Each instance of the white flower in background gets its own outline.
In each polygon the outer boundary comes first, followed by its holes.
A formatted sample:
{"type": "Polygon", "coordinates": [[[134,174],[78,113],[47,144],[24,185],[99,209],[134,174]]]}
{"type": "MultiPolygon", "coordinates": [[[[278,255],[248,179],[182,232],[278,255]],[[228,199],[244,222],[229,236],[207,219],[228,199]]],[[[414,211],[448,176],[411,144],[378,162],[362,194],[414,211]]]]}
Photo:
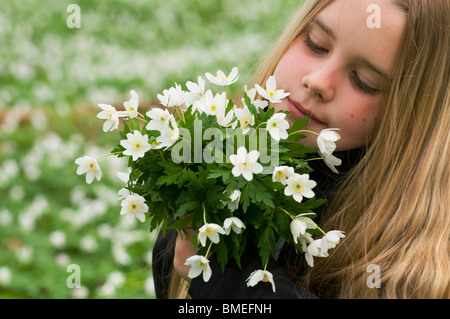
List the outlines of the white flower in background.
{"type": "Polygon", "coordinates": [[[177,142],[180,136],[180,132],[177,124],[176,123],[175,119],[172,117],[170,121],[171,125],[167,125],[162,131],[161,129],[161,134],[160,136],[156,138],[156,144],[158,144],[154,147],[157,149],[170,147],[171,146],[177,142]]]}
{"type": "Polygon", "coordinates": [[[70,258],[68,254],[66,253],[58,253],[55,259],[56,264],[61,267],[66,267],[70,262],[70,258]]]}
{"type": "Polygon", "coordinates": [[[32,247],[30,246],[21,246],[16,252],[16,256],[19,262],[24,263],[29,263],[31,260],[33,256],[34,251],[32,247]]]}
{"type": "Polygon", "coordinates": [[[95,177],[98,181],[100,181],[102,174],[101,169],[99,165],[96,160],[90,157],[86,156],[79,158],[75,160],[75,163],[79,166],[77,170],[77,174],[80,175],[86,173],[86,183],[91,184],[95,177]]]}
{"type": "Polygon", "coordinates": [[[226,235],[229,235],[231,231],[231,228],[235,233],[240,234],[241,232],[241,230],[246,228],[244,224],[239,218],[235,217],[231,217],[226,219],[225,219],[223,227],[226,235]]]}
{"type": "Polygon", "coordinates": [[[289,129],[289,123],[286,119],[285,121],[286,114],[284,113],[275,113],[268,121],[266,127],[273,139],[277,141],[281,139],[287,139],[288,137],[287,129],[289,129]]]}
{"type": "Polygon", "coordinates": [[[201,274],[203,274],[203,279],[206,283],[210,278],[212,274],[212,271],[209,265],[209,260],[203,256],[198,255],[194,255],[186,259],[185,265],[189,266],[191,267],[188,274],[189,278],[193,279],[197,277],[201,274]]]}
{"type": "Polygon", "coordinates": [[[254,116],[250,111],[246,105],[245,104],[243,108],[235,108],[234,112],[239,121],[243,134],[246,134],[249,130],[252,125],[254,125],[254,116]]]}
{"type": "Polygon", "coordinates": [[[125,282],[125,277],[122,272],[118,271],[113,271],[108,275],[107,282],[111,284],[115,287],[118,287],[124,284],[125,282]]]}
{"type": "Polygon", "coordinates": [[[281,89],[277,90],[276,87],[276,83],[275,76],[270,76],[266,82],[266,89],[263,89],[260,85],[256,84],[255,87],[258,93],[265,99],[271,102],[272,103],[280,103],[282,99],[290,95],[290,93],[286,93],[281,89]]]}
{"type": "Polygon", "coordinates": [[[184,104],[187,96],[185,91],[182,90],[181,86],[176,83],[175,82],[175,87],[172,87],[163,91],[163,94],[158,94],[157,97],[162,105],[166,106],[167,107],[173,107],[180,106],[184,104]]]}
{"type": "Polygon", "coordinates": [[[81,287],[72,289],[72,298],[77,299],[85,299],[87,298],[89,294],[89,290],[86,287],[82,286],[81,287]]]}
{"type": "Polygon", "coordinates": [[[297,245],[299,239],[303,236],[305,236],[307,228],[308,229],[313,229],[317,228],[317,227],[316,223],[310,218],[304,216],[309,215],[311,215],[307,213],[305,214],[301,214],[297,216],[296,217],[291,223],[290,225],[290,229],[294,239],[294,241],[297,245]]]}
{"type": "Polygon", "coordinates": [[[186,93],[186,96],[185,103],[188,107],[194,103],[196,101],[202,98],[205,94],[205,80],[200,75],[198,78],[198,83],[195,83],[189,80],[186,84],[187,89],[188,88],[189,92],[186,93]]]}
{"type": "Polygon", "coordinates": [[[231,212],[233,212],[239,207],[239,203],[241,194],[240,190],[235,190],[231,195],[230,197],[230,201],[225,202],[226,206],[230,209],[231,212]]]}
{"type": "Polygon", "coordinates": [[[248,153],[245,147],[240,147],[237,151],[237,155],[230,155],[230,161],[234,166],[232,170],[232,174],[236,177],[242,175],[247,181],[251,181],[253,178],[253,174],[257,174],[262,173],[263,169],[262,165],[257,162],[260,155],[260,153],[255,150],[248,153]]]}
{"type": "Polygon", "coordinates": [[[138,113],[139,99],[138,95],[135,90],[131,90],[130,92],[131,98],[130,100],[126,101],[123,103],[125,110],[124,115],[132,117],[137,117],[138,113]]]}
{"type": "Polygon", "coordinates": [[[278,166],[280,167],[275,167],[272,176],[273,182],[279,182],[285,185],[288,178],[292,177],[295,173],[294,168],[287,166],[278,166]]]}
{"type": "Polygon", "coordinates": [[[0,286],[4,285],[8,285],[11,281],[11,272],[9,267],[3,266],[4,267],[0,267],[0,286]]]}
{"type": "Polygon", "coordinates": [[[145,114],[151,119],[149,123],[147,124],[146,129],[149,130],[154,130],[161,131],[166,128],[169,124],[173,116],[167,109],[155,108],[153,108],[145,114]]]}
{"type": "Polygon", "coordinates": [[[199,230],[198,238],[202,246],[206,246],[206,239],[209,238],[212,242],[216,244],[220,241],[219,234],[225,234],[225,232],[222,227],[216,224],[212,223],[206,223],[206,224],[202,226],[199,230]]]}
{"type": "Polygon", "coordinates": [[[268,271],[264,270],[257,270],[253,272],[252,272],[246,281],[247,281],[247,285],[248,287],[252,287],[259,283],[260,282],[270,282],[272,285],[272,289],[274,293],[276,291],[275,284],[273,279],[273,275],[268,271]]]}
{"type": "Polygon", "coordinates": [[[336,132],[335,131],[340,129],[335,128],[332,128],[328,129],[323,129],[317,138],[317,142],[318,148],[321,154],[332,154],[336,148],[336,146],[335,142],[339,140],[340,140],[340,135],[336,132]]]}
{"type": "Polygon", "coordinates": [[[98,246],[97,242],[93,236],[87,235],[88,236],[84,236],[80,241],[80,247],[83,251],[88,252],[94,252],[98,247],[98,246]]]}
{"type": "Polygon", "coordinates": [[[60,231],[54,231],[50,234],[49,239],[51,243],[51,244],[57,248],[61,248],[65,245],[66,241],[66,235],[64,232],[60,231]]]}
{"type": "Polygon", "coordinates": [[[128,214],[133,215],[141,222],[145,222],[145,214],[148,210],[148,206],[145,203],[145,199],[141,196],[133,194],[133,195],[126,196],[128,197],[122,201],[121,204],[122,209],[121,210],[120,215],[124,215],[128,214]]]}
{"type": "Polygon", "coordinates": [[[9,226],[13,220],[13,219],[12,215],[10,211],[6,209],[2,209],[1,211],[0,209],[0,225],[3,226],[9,226]]]}
{"type": "Polygon", "coordinates": [[[239,77],[238,73],[238,69],[237,67],[233,67],[229,75],[228,76],[222,71],[221,70],[217,71],[216,76],[211,75],[213,74],[207,73],[205,75],[206,77],[211,83],[222,86],[227,86],[232,84],[237,81],[239,77]]]}
{"type": "Polygon", "coordinates": [[[126,150],[122,153],[125,155],[129,155],[133,157],[133,161],[135,161],[139,158],[144,156],[147,151],[152,148],[148,142],[148,135],[142,135],[139,131],[135,130],[134,133],[127,133],[127,140],[120,141],[120,145],[122,145],[126,150]]]}
{"type": "Polygon", "coordinates": [[[301,202],[303,199],[303,197],[310,198],[314,197],[315,193],[311,190],[318,184],[314,181],[309,179],[309,174],[295,174],[295,175],[287,179],[286,184],[287,185],[283,193],[287,196],[292,196],[297,202],[301,202]]]}
{"type": "MultiPolygon", "coordinates": [[[[259,100],[255,100],[257,91],[256,88],[253,88],[249,90],[247,90],[247,84],[246,86],[245,84],[244,89],[247,95],[250,99],[251,103],[255,106],[257,110],[266,108],[268,105],[268,101],[259,100]]],[[[245,106],[245,100],[246,99],[242,98],[242,101],[245,106]]]]}
{"type": "Polygon", "coordinates": [[[156,294],[155,287],[155,285],[153,277],[149,277],[145,280],[144,285],[144,289],[148,296],[155,298],[156,294]]]}
{"type": "Polygon", "coordinates": [[[119,114],[115,108],[113,106],[105,104],[98,104],[98,106],[103,110],[97,114],[97,118],[106,120],[103,125],[103,131],[105,132],[112,131],[118,128],[119,124],[119,114]]]}

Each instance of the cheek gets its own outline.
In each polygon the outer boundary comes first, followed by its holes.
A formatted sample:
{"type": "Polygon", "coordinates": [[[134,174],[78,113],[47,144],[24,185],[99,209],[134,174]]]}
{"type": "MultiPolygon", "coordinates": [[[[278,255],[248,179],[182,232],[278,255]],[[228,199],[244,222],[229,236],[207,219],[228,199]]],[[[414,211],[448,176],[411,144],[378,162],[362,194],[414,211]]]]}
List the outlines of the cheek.
{"type": "Polygon", "coordinates": [[[379,116],[381,108],[381,103],[378,99],[374,99],[372,98],[355,100],[348,104],[348,107],[343,110],[340,116],[342,125],[349,136],[358,136],[362,137],[373,136],[379,125],[379,116]]]}

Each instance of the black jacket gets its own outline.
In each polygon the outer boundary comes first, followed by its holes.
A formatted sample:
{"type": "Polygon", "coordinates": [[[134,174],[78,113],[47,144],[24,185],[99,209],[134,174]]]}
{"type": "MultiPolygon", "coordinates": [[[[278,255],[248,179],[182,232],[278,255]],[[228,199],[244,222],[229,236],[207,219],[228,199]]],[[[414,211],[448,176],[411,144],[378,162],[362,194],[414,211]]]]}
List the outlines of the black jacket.
{"type": "MultiPolygon", "coordinates": [[[[210,260],[210,266],[212,270],[212,276],[208,282],[204,282],[201,275],[191,281],[188,294],[195,299],[311,299],[316,297],[289,279],[287,269],[299,262],[302,255],[297,255],[292,248],[287,245],[280,245],[280,249],[271,258],[266,269],[273,274],[276,290],[274,294],[271,284],[261,282],[253,287],[247,287],[246,280],[253,271],[261,268],[259,256],[255,247],[249,247],[243,255],[241,261],[242,270],[230,259],[224,274],[213,254],[210,260]]],[[[165,239],[160,233],[153,249],[153,273],[157,298],[162,299],[168,298],[168,288],[173,267],[174,249],[177,231],[167,231],[165,239]]],[[[334,153],[338,158],[342,159],[342,165],[338,167],[341,174],[334,174],[321,160],[310,162],[314,170],[310,175],[311,179],[318,183],[314,190],[318,198],[327,198],[335,188],[344,173],[351,169],[361,158],[363,151],[358,149],[350,151],[334,153]]]]}

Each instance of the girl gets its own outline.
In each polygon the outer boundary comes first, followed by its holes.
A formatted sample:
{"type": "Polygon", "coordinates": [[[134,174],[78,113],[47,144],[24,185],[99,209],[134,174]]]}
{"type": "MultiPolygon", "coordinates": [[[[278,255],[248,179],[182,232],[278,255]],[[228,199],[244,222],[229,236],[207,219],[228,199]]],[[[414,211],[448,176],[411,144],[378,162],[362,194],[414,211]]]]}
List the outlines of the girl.
{"type": "MultiPolygon", "coordinates": [[[[188,293],[194,298],[310,298],[450,298],[450,260],[449,256],[450,214],[450,91],[449,83],[450,53],[450,2],[446,0],[308,0],[288,26],[273,50],[256,73],[255,82],[263,86],[270,75],[275,75],[278,87],[292,94],[276,108],[291,111],[291,120],[298,116],[311,115],[307,129],[318,132],[325,128],[340,128],[341,139],[337,144],[338,155],[344,162],[345,171],[336,177],[316,164],[314,180],[318,180],[318,188],[330,201],[319,213],[321,228],[345,230],[347,236],[327,257],[315,259],[315,267],[310,268],[288,247],[281,248],[266,269],[273,273],[277,289],[274,295],[269,284],[260,283],[252,289],[243,284],[251,271],[259,267],[256,253],[250,248],[242,263],[242,270],[231,264],[223,274],[212,256],[210,263],[214,275],[207,284],[199,277],[191,281],[188,293]],[[379,25],[370,24],[371,12],[379,12],[379,25]],[[378,282],[370,282],[371,269],[379,270],[378,282]]],[[[189,267],[184,265],[185,259],[197,253],[188,238],[177,236],[174,255],[165,255],[171,260],[178,275],[188,281],[189,267]]],[[[315,142],[312,136],[302,142],[314,146],[315,142]]],[[[160,240],[154,250],[159,251],[160,240]]]]}

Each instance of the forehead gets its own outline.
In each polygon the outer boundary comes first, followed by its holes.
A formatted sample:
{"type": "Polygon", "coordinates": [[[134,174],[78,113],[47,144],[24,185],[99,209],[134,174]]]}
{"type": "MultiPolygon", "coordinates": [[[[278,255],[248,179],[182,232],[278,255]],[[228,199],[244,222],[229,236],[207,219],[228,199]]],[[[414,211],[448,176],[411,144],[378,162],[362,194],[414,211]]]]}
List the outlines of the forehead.
{"type": "Polygon", "coordinates": [[[403,31],[406,19],[403,11],[390,0],[336,0],[323,9],[316,17],[318,20],[331,29],[336,39],[335,40],[344,53],[354,56],[360,56],[369,60],[373,63],[388,71],[391,70],[394,57],[398,47],[403,31]]]}

